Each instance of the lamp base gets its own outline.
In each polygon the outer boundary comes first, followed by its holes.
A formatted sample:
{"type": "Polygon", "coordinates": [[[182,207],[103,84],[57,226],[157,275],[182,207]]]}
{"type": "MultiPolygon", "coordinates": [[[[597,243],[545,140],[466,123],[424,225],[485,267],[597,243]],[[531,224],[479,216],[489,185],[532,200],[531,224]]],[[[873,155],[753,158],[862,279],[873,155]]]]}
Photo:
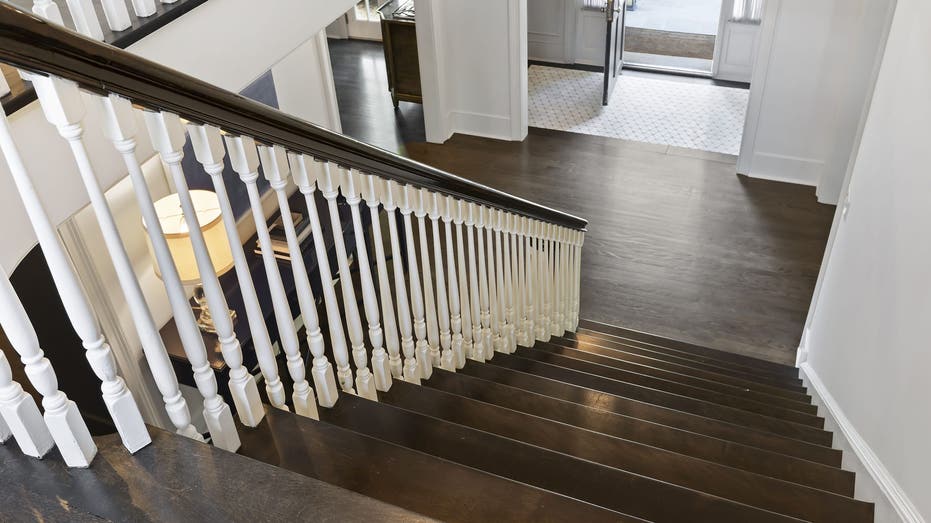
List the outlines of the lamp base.
{"type": "MultiPolygon", "coordinates": [[[[200,312],[197,318],[197,324],[202,332],[213,334],[217,333],[213,317],[210,311],[202,285],[196,285],[194,292],[194,299],[200,312]]],[[[228,310],[229,318],[235,323],[237,317],[236,312],[232,310],[228,310]]]]}

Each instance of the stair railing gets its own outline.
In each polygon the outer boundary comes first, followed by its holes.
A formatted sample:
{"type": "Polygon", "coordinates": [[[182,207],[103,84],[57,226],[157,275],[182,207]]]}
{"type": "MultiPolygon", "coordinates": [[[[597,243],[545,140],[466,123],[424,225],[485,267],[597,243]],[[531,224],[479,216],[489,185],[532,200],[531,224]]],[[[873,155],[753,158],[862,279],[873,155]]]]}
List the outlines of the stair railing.
{"type": "MultiPolygon", "coordinates": [[[[183,145],[190,139],[198,162],[217,193],[267,401],[274,407],[316,419],[319,407],[333,407],[342,391],[375,400],[399,378],[418,385],[438,368],[456,372],[469,360],[484,361],[576,328],[578,321],[581,248],[587,221],[478,184],[326,130],[149,61],[81,36],[7,5],[0,5],[0,59],[30,75],[46,118],[69,143],[141,340],[146,359],[176,432],[200,440],[177,381],[94,168],[95,159],[82,142],[85,132],[103,132],[123,159],[133,185],[184,348],[205,407],[202,413],[213,444],[234,452],[241,445],[230,407],[220,395],[202,338],[164,236],[136,154],[136,120],[144,119],[153,147],[173,179],[186,220],[209,309],[215,321],[223,358],[230,370],[229,391],[239,422],[251,428],[261,423],[265,413],[255,376],[244,366],[243,350],[227,314],[228,306],[198,224],[186,178],[181,162],[183,145]],[[301,252],[287,193],[294,187],[304,195],[322,290],[323,313],[319,312],[303,255],[289,256],[299,310],[292,310],[272,247],[257,181],[261,172],[275,193],[290,252],[301,252]],[[248,195],[282,351],[292,386],[287,395],[221,172],[227,154],[248,195]],[[103,129],[84,128],[86,99],[100,105],[103,129]],[[314,193],[321,191],[333,236],[325,237],[314,193]],[[369,209],[371,244],[359,205],[363,200],[369,209]],[[297,332],[303,324],[309,361],[305,361],[297,332]],[[343,225],[339,210],[344,201],[350,208],[350,223],[343,225]],[[344,242],[344,229],[351,231],[354,248],[344,242]],[[337,275],[331,273],[330,256],[336,256],[337,275]],[[352,273],[357,266],[359,293],[352,273]]],[[[45,424],[38,423],[38,408],[13,380],[7,360],[0,358],[0,439],[12,432],[25,452],[39,457],[57,443],[70,466],[88,466],[94,454],[93,442],[75,406],[61,391],[6,273],[0,283],[0,320],[45,408],[45,424]]],[[[0,145],[68,314],[85,347],[89,363],[102,382],[102,395],[126,448],[133,453],[151,441],[143,419],[97,323],[93,309],[27,171],[8,121],[0,117],[0,145]]]]}

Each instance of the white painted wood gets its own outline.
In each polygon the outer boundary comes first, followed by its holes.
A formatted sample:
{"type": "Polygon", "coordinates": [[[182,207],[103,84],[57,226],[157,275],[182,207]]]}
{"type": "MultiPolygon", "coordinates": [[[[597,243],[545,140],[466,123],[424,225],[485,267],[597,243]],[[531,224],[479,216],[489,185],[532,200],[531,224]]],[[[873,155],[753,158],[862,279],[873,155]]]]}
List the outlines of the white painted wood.
{"type": "MultiPolygon", "coordinates": [[[[474,341],[473,336],[471,301],[469,292],[468,273],[466,267],[466,261],[463,233],[463,215],[466,210],[466,203],[449,197],[448,204],[456,230],[456,260],[458,272],[458,292],[457,296],[460,302],[461,319],[459,323],[461,331],[461,337],[460,350],[457,354],[457,368],[462,368],[465,364],[465,358],[472,355],[474,341]]],[[[456,323],[455,312],[453,312],[453,347],[455,353],[456,347],[456,323]]],[[[447,238],[447,251],[451,253],[454,251],[449,247],[449,242],[447,238]]],[[[456,273],[450,269],[451,275],[456,273]]],[[[451,283],[450,288],[454,288],[451,283]]]]}
{"type": "Polygon", "coordinates": [[[504,317],[506,322],[505,335],[507,343],[507,351],[511,353],[515,352],[517,347],[515,320],[515,301],[513,265],[516,253],[512,253],[511,217],[510,213],[502,212],[502,219],[503,223],[502,232],[503,253],[504,285],[505,289],[504,296],[505,312],[504,317]]]}
{"type": "Polygon", "coordinates": [[[0,97],[4,97],[11,92],[10,87],[5,78],[1,73],[0,76],[0,97]]]}
{"type": "Polygon", "coordinates": [[[399,327],[401,340],[401,350],[404,356],[402,375],[404,380],[419,385],[420,379],[413,336],[413,330],[410,307],[406,287],[399,236],[397,229],[395,210],[399,207],[396,202],[405,202],[402,188],[395,182],[386,180],[381,193],[382,199],[388,219],[396,297],[399,327]]]}
{"type": "Polygon", "coordinates": [[[525,275],[525,328],[525,346],[534,346],[536,334],[535,328],[536,320],[536,301],[538,293],[536,285],[536,255],[535,240],[533,237],[533,220],[524,217],[522,229],[524,233],[525,265],[524,269],[525,275]]]}
{"type": "MultiPolygon", "coordinates": [[[[362,324],[355,293],[337,203],[341,167],[324,162],[316,180],[319,189],[327,202],[338,269],[348,336],[352,347],[353,360],[357,363],[366,359],[362,324]]],[[[337,376],[345,391],[353,392],[353,378],[348,359],[344,362],[337,357],[337,376]]],[[[364,396],[374,395],[371,373],[366,366],[361,366],[356,373],[362,376],[367,389],[358,393],[364,396]]]]}
{"type": "Polygon", "coordinates": [[[439,333],[436,303],[434,294],[432,273],[430,265],[430,250],[427,240],[425,219],[427,212],[429,195],[427,191],[410,188],[409,201],[414,201],[413,208],[418,224],[419,251],[421,260],[420,271],[420,279],[422,283],[427,334],[428,349],[422,353],[419,349],[417,355],[422,377],[428,379],[432,374],[432,367],[439,366],[441,356],[439,348],[439,333]]]}
{"type": "Polygon", "coordinates": [[[124,0],[101,0],[101,6],[104,12],[105,18],[109,27],[113,31],[122,31],[131,27],[131,21],[128,9],[124,0]]]}
{"type": "Polygon", "coordinates": [[[0,350],[0,442],[4,442],[12,435],[23,453],[31,457],[42,458],[54,445],[54,441],[33,398],[25,392],[20,384],[13,380],[12,371],[6,356],[0,350]]]}
{"type": "Polygon", "coordinates": [[[240,420],[245,426],[256,427],[264,417],[265,413],[254,378],[244,367],[241,347],[234,331],[227,302],[209,255],[181,164],[182,150],[186,139],[180,119],[174,113],[145,111],[145,120],[153,145],[167,166],[179,198],[185,221],[187,225],[208,308],[213,319],[221,351],[230,371],[229,387],[240,420]]]}
{"type": "Polygon", "coordinates": [[[153,15],[156,11],[156,4],[155,0],[130,0],[134,11],[137,16],[143,18],[153,15]]]}
{"type": "MultiPolygon", "coordinates": [[[[463,350],[462,319],[458,278],[456,272],[455,252],[452,236],[452,228],[453,212],[458,213],[458,204],[452,197],[437,195],[438,205],[442,207],[441,212],[444,225],[447,267],[449,315],[451,333],[450,362],[452,368],[444,367],[450,370],[461,369],[465,363],[465,354],[463,350]]],[[[435,250],[439,254],[439,246],[435,250]]],[[[440,242],[435,242],[436,246],[440,242]]]]}
{"type": "Polygon", "coordinates": [[[393,185],[392,188],[400,188],[401,195],[395,195],[404,221],[405,239],[407,249],[409,286],[415,341],[415,358],[406,358],[404,371],[406,380],[409,374],[426,379],[432,374],[432,364],[428,361],[422,362],[429,354],[429,345],[427,339],[427,327],[424,309],[424,295],[421,288],[420,271],[417,264],[416,247],[414,241],[411,216],[414,200],[419,201],[419,194],[413,187],[393,185]],[[412,362],[416,367],[411,368],[412,362]]]}
{"type": "MultiPolygon", "coordinates": [[[[40,244],[66,311],[74,329],[82,341],[88,361],[102,383],[103,398],[125,446],[131,452],[135,452],[147,445],[151,440],[135,400],[117,371],[114,357],[100,329],[84,290],[67,255],[61,240],[53,226],[24,165],[5,115],[0,115],[0,143],[13,179],[40,244]]],[[[54,111],[52,121],[64,121],[66,112],[73,112],[75,100],[68,100],[68,105],[55,108],[49,107],[47,111],[54,111]]]]}
{"type": "Polygon", "coordinates": [[[517,324],[517,342],[519,346],[527,347],[532,346],[528,332],[528,315],[530,304],[528,299],[529,293],[527,286],[528,276],[526,260],[526,223],[527,219],[517,215],[515,228],[516,256],[516,284],[517,288],[516,297],[518,308],[515,320],[517,324]]]}
{"type": "Polygon", "coordinates": [[[232,254],[237,278],[246,311],[246,316],[250,329],[253,347],[264,378],[266,392],[270,402],[274,407],[284,410],[290,410],[286,404],[286,394],[279,376],[277,363],[265,320],[258,298],[237,226],[237,221],[231,205],[223,178],[225,150],[219,129],[213,126],[188,124],[187,128],[196,158],[204,167],[205,171],[210,177],[217,196],[225,229],[232,254]]]}
{"type": "Polygon", "coordinates": [[[34,0],[32,10],[33,14],[51,22],[56,23],[60,25],[64,25],[61,13],[57,3],[53,0],[34,0]]]}
{"type": "MultiPolygon", "coordinates": [[[[481,253],[476,257],[475,224],[478,213],[476,205],[472,203],[460,202],[460,211],[466,227],[468,256],[469,297],[471,308],[472,330],[472,351],[467,354],[470,359],[485,362],[485,334],[483,330],[485,322],[485,313],[487,305],[487,291],[485,291],[485,277],[482,272],[480,284],[477,258],[482,258],[481,253]]],[[[479,234],[478,245],[481,246],[481,238],[479,234]]]]}
{"type": "MultiPolygon", "coordinates": [[[[403,375],[403,363],[400,357],[400,343],[397,322],[392,301],[390,282],[385,257],[380,215],[378,211],[380,195],[384,193],[387,189],[385,181],[375,176],[359,173],[362,196],[369,208],[372,231],[372,242],[375,248],[375,257],[378,280],[378,289],[382,307],[381,317],[384,327],[384,343],[387,348],[387,360],[383,354],[376,354],[374,348],[372,363],[375,372],[376,386],[380,390],[386,390],[390,387],[392,378],[402,379],[403,375]],[[382,375],[387,368],[388,375],[382,375]]],[[[393,211],[389,219],[394,218],[393,211]]],[[[376,300],[376,315],[378,304],[376,300]]]]}
{"type": "Polygon", "coordinates": [[[538,291],[536,304],[538,311],[536,322],[536,339],[540,341],[548,341],[549,337],[548,296],[548,288],[546,283],[547,265],[547,252],[546,243],[544,235],[544,223],[537,221],[534,225],[534,231],[536,242],[536,250],[535,254],[536,262],[536,276],[535,283],[538,291]]]}
{"type": "Polygon", "coordinates": [[[553,306],[554,310],[551,320],[550,333],[554,336],[559,336],[563,334],[564,310],[564,302],[565,298],[562,277],[562,246],[560,240],[560,232],[558,227],[551,225],[550,226],[553,249],[552,257],[553,261],[553,272],[552,276],[553,284],[553,306]]]}
{"type": "Polygon", "coordinates": [[[481,361],[485,361],[493,358],[494,352],[492,324],[492,317],[493,297],[490,290],[490,278],[488,272],[487,259],[485,251],[485,244],[483,240],[486,216],[485,210],[482,206],[470,203],[470,207],[474,206],[473,215],[475,222],[478,267],[480,304],[481,308],[482,340],[483,351],[481,361]]]}
{"type": "MultiPolygon", "coordinates": [[[[131,179],[136,197],[156,259],[172,310],[184,351],[192,367],[195,382],[203,398],[204,409],[203,414],[212,442],[218,447],[234,452],[240,447],[240,441],[230,408],[218,394],[218,388],[215,376],[207,358],[205,345],[167,244],[143,173],[136,155],[135,120],[129,100],[112,95],[100,99],[104,117],[104,134],[112,141],[123,158],[131,179]]],[[[183,396],[175,408],[169,408],[168,413],[176,427],[184,423],[182,406],[183,396]]]]}
{"type": "Polygon", "coordinates": [[[572,330],[575,331],[578,327],[579,322],[580,306],[581,267],[581,262],[582,248],[584,240],[584,232],[579,231],[575,234],[577,235],[575,252],[574,265],[575,266],[573,287],[574,291],[573,306],[573,321],[572,330]]]}
{"type": "Polygon", "coordinates": [[[367,354],[363,346],[361,351],[353,350],[354,362],[357,369],[356,384],[359,395],[377,401],[376,390],[387,391],[391,384],[391,376],[387,363],[387,355],[384,348],[384,334],[381,326],[376,293],[373,281],[359,205],[361,200],[361,179],[359,173],[353,170],[343,169],[340,181],[340,190],[350,207],[363,299],[363,307],[368,326],[369,340],[372,345],[372,372],[367,369],[367,354]]]}
{"type": "Polygon", "coordinates": [[[502,334],[503,326],[503,301],[499,294],[503,289],[503,285],[500,279],[501,275],[500,230],[497,213],[494,209],[487,208],[485,212],[485,217],[484,221],[486,234],[485,233],[488,262],[488,279],[491,341],[485,350],[500,352],[505,352],[504,339],[502,334]],[[495,253],[495,240],[496,236],[499,252],[495,253]]]}
{"type": "Polygon", "coordinates": [[[568,229],[562,229],[563,245],[564,252],[562,265],[563,275],[562,279],[564,287],[564,316],[562,325],[563,333],[568,330],[572,330],[572,305],[574,292],[572,286],[572,276],[573,272],[572,257],[572,249],[571,238],[573,231],[568,229]]]}
{"type": "Polygon", "coordinates": [[[436,275],[435,283],[436,287],[436,312],[439,330],[439,336],[441,353],[439,364],[434,361],[434,365],[440,366],[447,370],[455,371],[455,358],[452,352],[452,337],[450,327],[451,322],[449,308],[449,302],[446,287],[446,277],[442,254],[442,247],[440,233],[439,219],[445,212],[445,198],[440,195],[426,191],[422,191],[424,199],[427,204],[427,211],[430,218],[433,244],[434,264],[436,275]]]}
{"type": "Polygon", "coordinates": [[[33,81],[41,105],[51,107],[44,114],[69,143],[85,188],[89,197],[109,255],[114,268],[153,378],[162,396],[166,409],[173,423],[177,421],[176,429],[182,434],[197,439],[201,438],[191,423],[191,415],[181,394],[176,376],[166,350],[135,274],[130,260],[83,140],[84,131],[82,124],[85,108],[76,84],[61,81],[51,78],[38,78],[33,81]],[[54,108],[66,106],[71,109],[60,111],[54,108]]]}
{"type": "Polygon", "coordinates": [[[103,32],[96,14],[96,11],[92,0],[66,0],[67,5],[73,21],[75,25],[75,30],[84,35],[90,38],[100,41],[104,40],[103,32]]]}

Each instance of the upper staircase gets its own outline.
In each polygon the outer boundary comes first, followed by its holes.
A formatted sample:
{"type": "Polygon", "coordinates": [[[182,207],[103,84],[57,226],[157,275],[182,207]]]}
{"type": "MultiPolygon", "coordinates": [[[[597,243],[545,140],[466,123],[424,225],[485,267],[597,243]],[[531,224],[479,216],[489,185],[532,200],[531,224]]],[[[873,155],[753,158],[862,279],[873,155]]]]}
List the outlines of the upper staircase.
{"type": "Polygon", "coordinates": [[[73,326],[80,336],[118,434],[92,438],[75,403],[66,396],[8,277],[0,278],[0,322],[13,350],[0,353],[0,440],[16,440],[0,449],[0,520],[216,520],[449,521],[864,522],[873,520],[873,505],[854,499],[854,474],[841,468],[842,457],[798,374],[798,369],[578,318],[582,244],[588,222],[351,140],[0,5],[0,60],[28,72],[48,121],[68,140],[105,239],[155,383],[176,433],[148,426],[118,367],[70,259],[37,194],[11,126],[0,114],[0,145],[73,326]],[[189,409],[130,263],[83,138],[85,100],[98,104],[103,127],[129,172],[204,409],[189,409]],[[135,152],[136,120],[144,121],[154,148],[171,173],[188,223],[208,308],[212,309],[224,361],[230,369],[228,394],[222,395],[162,232],[135,152]],[[253,343],[244,349],[228,322],[228,307],[198,229],[180,158],[188,140],[218,195],[253,343]],[[256,181],[262,174],[275,192],[291,252],[301,251],[291,220],[289,186],[304,194],[317,270],[309,272],[302,256],[291,256],[284,274],[273,256],[256,181]],[[245,184],[258,233],[264,272],[251,274],[227,197],[226,183],[245,184]],[[44,409],[14,380],[8,362],[16,351],[44,409]],[[340,206],[349,206],[353,244],[344,243],[340,206]],[[266,283],[274,311],[262,310],[255,282],[266,283]],[[244,365],[243,351],[254,350],[259,369],[244,365]],[[238,181],[222,177],[227,154],[238,181]],[[285,293],[282,277],[293,278],[295,295],[285,293]],[[330,238],[324,237],[321,218],[330,220],[330,238]],[[208,433],[195,429],[202,415],[208,433]],[[371,219],[362,220],[362,201],[371,219]]]}

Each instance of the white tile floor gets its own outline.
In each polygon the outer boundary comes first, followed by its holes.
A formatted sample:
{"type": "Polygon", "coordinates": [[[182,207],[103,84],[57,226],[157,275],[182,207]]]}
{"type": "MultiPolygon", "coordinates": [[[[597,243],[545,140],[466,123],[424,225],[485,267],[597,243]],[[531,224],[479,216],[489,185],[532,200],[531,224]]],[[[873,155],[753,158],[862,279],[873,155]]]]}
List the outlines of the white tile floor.
{"type": "Polygon", "coordinates": [[[558,130],[737,155],[739,151],[749,94],[749,90],[621,75],[608,107],[601,106],[603,75],[599,73],[533,65],[529,71],[529,122],[531,126],[558,130]]]}

